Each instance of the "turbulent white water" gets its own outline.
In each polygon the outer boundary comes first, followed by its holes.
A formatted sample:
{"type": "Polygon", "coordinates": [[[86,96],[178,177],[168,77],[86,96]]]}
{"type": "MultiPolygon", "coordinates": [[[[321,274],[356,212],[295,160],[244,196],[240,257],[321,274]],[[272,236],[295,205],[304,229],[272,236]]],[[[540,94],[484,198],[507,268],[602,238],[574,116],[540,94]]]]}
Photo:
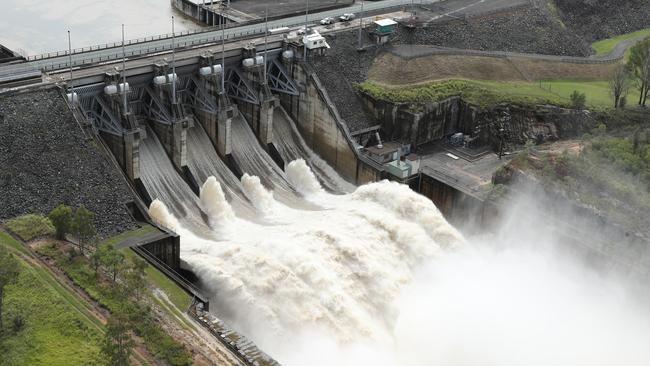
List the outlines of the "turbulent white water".
{"type": "Polygon", "coordinates": [[[304,159],[308,166],[316,173],[321,184],[331,192],[340,193],[348,193],[354,191],[355,186],[341,178],[327,163],[311,150],[297,129],[294,123],[283,108],[279,107],[274,110],[273,130],[274,128],[274,142],[280,154],[285,162],[285,166],[291,162],[300,159],[304,159]]]}
{"type": "Polygon", "coordinates": [[[243,216],[253,215],[251,206],[244,195],[241,185],[237,177],[232,173],[224,162],[219,157],[214,148],[210,139],[199,122],[195,120],[195,126],[187,130],[188,167],[196,179],[201,182],[206,181],[210,176],[214,177],[223,184],[222,188],[227,198],[236,212],[243,216]]]}
{"type": "Polygon", "coordinates": [[[201,190],[200,207],[219,239],[209,240],[194,234],[187,224],[191,217],[173,217],[177,210],[168,211],[160,200],[153,203],[149,213],[160,223],[175,229],[181,235],[181,258],[214,295],[210,308],[286,366],[319,365],[377,365],[381,366],[424,365],[493,365],[497,366],[546,365],[647,365],[650,361],[650,321],[647,310],[617,280],[602,276],[553,250],[553,239],[532,231],[534,225],[513,222],[496,237],[464,239],[442,216],[431,201],[411,191],[407,186],[385,181],[362,186],[346,196],[326,194],[304,160],[290,162],[282,178],[311,205],[308,211],[282,205],[257,176],[243,175],[241,188],[260,216],[273,218],[262,225],[235,215],[218,180],[208,179],[201,190]]]}

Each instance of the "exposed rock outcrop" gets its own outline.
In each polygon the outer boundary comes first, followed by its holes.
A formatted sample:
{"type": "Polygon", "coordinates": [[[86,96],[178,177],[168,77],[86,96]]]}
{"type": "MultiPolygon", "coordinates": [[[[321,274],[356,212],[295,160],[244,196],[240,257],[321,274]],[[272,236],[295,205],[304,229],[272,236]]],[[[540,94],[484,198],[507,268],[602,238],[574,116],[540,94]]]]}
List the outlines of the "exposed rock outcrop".
{"type": "MultiPolygon", "coordinates": [[[[491,14],[446,22],[435,23],[423,29],[410,30],[401,28],[390,44],[416,44],[491,51],[509,51],[557,55],[587,56],[590,52],[589,46],[578,37],[573,35],[546,11],[532,6],[525,6],[491,14]]],[[[362,52],[357,52],[358,38],[356,31],[351,31],[328,36],[328,43],[333,47],[323,56],[316,56],[310,60],[338,110],[352,132],[373,126],[378,123],[364,112],[353,88],[353,84],[365,81],[376,56],[384,50],[380,48],[371,47],[362,52]]],[[[364,44],[369,44],[371,39],[366,39],[364,44]]]]}
{"type": "Polygon", "coordinates": [[[594,127],[596,122],[587,111],[570,110],[551,106],[529,106],[525,107],[509,104],[503,104],[487,108],[481,108],[467,103],[459,97],[453,97],[442,101],[418,104],[396,104],[376,99],[364,94],[364,103],[375,119],[381,123],[386,140],[397,140],[418,146],[439,140],[457,132],[472,136],[478,136],[480,144],[488,144],[497,149],[503,137],[507,148],[513,148],[524,145],[529,141],[540,143],[578,136],[594,127]]]}

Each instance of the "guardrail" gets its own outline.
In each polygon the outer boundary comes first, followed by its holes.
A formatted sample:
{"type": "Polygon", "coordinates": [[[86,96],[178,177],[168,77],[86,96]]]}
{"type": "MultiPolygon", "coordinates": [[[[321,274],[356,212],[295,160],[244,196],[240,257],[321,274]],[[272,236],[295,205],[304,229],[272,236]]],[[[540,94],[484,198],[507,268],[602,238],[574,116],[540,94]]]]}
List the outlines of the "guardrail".
{"type": "MultiPolygon", "coordinates": [[[[217,43],[222,41],[221,35],[217,35],[195,40],[182,41],[177,43],[172,47],[171,43],[159,45],[154,45],[144,48],[139,48],[135,50],[127,50],[124,55],[128,58],[154,54],[160,52],[165,52],[173,50],[171,49],[181,50],[185,48],[196,46],[202,46],[211,43],[217,43]]],[[[65,69],[71,67],[82,67],[115,60],[121,60],[123,55],[119,47],[115,53],[101,55],[94,57],[86,58],[79,60],[73,60],[71,65],[66,59],[61,62],[44,65],[40,69],[44,71],[51,71],[65,69]]],[[[237,39],[243,40],[263,35],[263,32],[259,32],[253,30],[227,35],[223,38],[226,42],[237,39]]],[[[22,70],[33,70],[35,66],[25,66],[22,70]]],[[[14,69],[19,71],[19,68],[14,69]]]]}
{"type": "MultiPolygon", "coordinates": [[[[127,46],[150,42],[161,40],[170,40],[175,37],[177,38],[194,34],[207,33],[220,31],[222,27],[212,27],[209,29],[201,29],[189,30],[172,33],[168,33],[127,40],[123,43],[127,46]]],[[[72,49],[72,55],[105,49],[121,47],[122,45],[122,41],[116,42],[108,43],[72,49]]],[[[56,57],[67,56],[70,54],[69,50],[59,50],[26,57],[27,61],[36,61],[56,57]]],[[[227,29],[235,28],[247,25],[256,24],[255,22],[244,22],[240,23],[228,23],[224,26],[227,29]]]]}

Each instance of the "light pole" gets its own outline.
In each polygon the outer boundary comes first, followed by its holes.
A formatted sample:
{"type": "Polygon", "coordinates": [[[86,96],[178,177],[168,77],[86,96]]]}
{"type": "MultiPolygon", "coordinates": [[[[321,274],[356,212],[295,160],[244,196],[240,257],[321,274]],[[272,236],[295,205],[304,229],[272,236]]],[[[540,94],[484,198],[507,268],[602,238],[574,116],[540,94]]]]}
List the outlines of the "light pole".
{"type": "Polygon", "coordinates": [[[75,96],[73,82],[73,71],[72,58],[71,37],[69,29],[67,32],[68,33],[69,53],[69,67],[70,75],[69,84],[71,91],[71,103],[74,109],[75,103],[75,96]]]}
{"type": "Polygon", "coordinates": [[[303,36],[303,59],[305,63],[307,60],[307,47],[305,42],[304,42],[306,34],[307,34],[308,21],[309,7],[309,0],[306,0],[305,22],[305,33],[303,36]]]}
{"type": "Polygon", "coordinates": [[[363,22],[364,2],[365,1],[361,0],[361,9],[359,18],[359,22],[358,41],[358,49],[361,50],[362,48],[362,34],[363,22]]]}
{"type": "Polygon", "coordinates": [[[123,70],[123,83],[122,87],[123,99],[123,112],[125,116],[128,112],[127,104],[126,77],[126,65],[125,61],[126,57],[125,48],[125,27],[123,23],[122,26],[122,48],[123,58],[122,62],[123,70]]]}
{"type": "Polygon", "coordinates": [[[172,116],[174,123],[176,118],[176,83],[175,60],[175,33],[174,20],[174,16],[172,16],[172,106],[173,104],[172,112],[172,116]]]}
{"type": "Polygon", "coordinates": [[[264,80],[262,85],[266,85],[267,79],[267,47],[268,27],[268,5],[266,6],[265,15],[265,27],[264,48],[264,61],[263,68],[264,66],[263,75],[264,80]]]}
{"type": "MultiPolygon", "coordinates": [[[[221,85],[221,94],[225,94],[225,24],[221,26],[222,34],[221,33],[222,44],[222,48],[221,52],[222,64],[221,85]]],[[[224,16],[223,15],[223,8],[220,8],[221,10],[220,16],[222,20],[220,22],[225,20],[224,16]]]]}

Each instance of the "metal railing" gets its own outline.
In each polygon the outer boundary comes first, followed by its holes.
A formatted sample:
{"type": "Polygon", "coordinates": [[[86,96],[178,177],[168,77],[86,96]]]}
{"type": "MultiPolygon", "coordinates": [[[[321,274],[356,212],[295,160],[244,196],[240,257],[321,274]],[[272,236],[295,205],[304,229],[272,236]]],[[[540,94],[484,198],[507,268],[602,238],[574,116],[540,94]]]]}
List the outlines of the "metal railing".
{"type": "MultiPolygon", "coordinates": [[[[161,34],[139,38],[125,40],[125,45],[129,46],[161,40],[171,40],[173,36],[177,38],[194,34],[207,33],[221,31],[220,27],[212,26],[208,29],[196,29],[177,32],[173,35],[170,33],[161,34]]],[[[116,41],[103,44],[93,45],[86,47],[76,48],[72,49],[72,55],[95,51],[112,48],[121,47],[122,43],[121,41],[116,41]]],[[[26,57],[27,61],[35,61],[49,58],[67,56],[70,54],[69,50],[59,50],[26,57]]],[[[240,23],[226,23],[224,28],[229,29],[254,24],[254,22],[244,22],[240,23]]]]}
{"type": "MultiPolygon", "coordinates": [[[[221,42],[222,38],[220,34],[199,39],[177,42],[173,48],[171,42],[159,45],[154,45],[133,50],[127,50],[126,55],[127,58],[153,54],[160,52],[170,51],[174,48],[180,50],[188,47],[201,46],[211,43],[221,42]]],[[[39,67],[44,71],[50,71],[59,70],[71,67],[82,67],[96,64],[97,63],[106,62],[121,59],[123,55],[119,48],[116,48],[116,53],[106,54],[75,60],[73,59],[72,64],[66,59],[61,59],[61,62],[52,63],[39,67]]],[[[257,30],[248,30],[227,35],[223,38],[227,41],[236,40],[243,40],[256,37],[265,34],[257,30]]],[[[24,66],[10,69],[12,73],[18,73],[22,71],[34,70],[34,66],[24,66]]],[[[288,25],[279,25],[283,27],[288,25]]]]}
{"type": "MultiPolygon", "coordinates": [[[[73,49],[72,55],[120,47],[123,44],[119,41],[73,49]]],[[[128,46],[164,40],[171,40],[173,34],[167,33],[147,37],[128,40],[125,44],[128,46]]],[[[28,61],[35,61],[44,60],[50,58],[67,56],[71,53],[67,50],[61,50],[26,57],[28,61]]],[[[209,29],[202,29],[188,30],[174,33],[176,38],[197,34],[206,33],[215,33],[220,31],[221,27],[212,27],[209,29]]],[[[274,22],[273,27],[295,27],[304,24],[302,16],[296,16],[291,18],[287,18],[287,22],[279,23],[274,22]],[[289,23],[288,19],[295,19],[289,23]]],[[[310,23],[316,22],[323,13],[336,17],[344,14],[350,11],[349,8],[341,8],[340,11],[332,10],[321,13],[314,13],[310,14],[310,23]]],[[[388,9],[411,4],[411,0],[398,0],[384,7],[380,6],[370,7],[366,4],[367,9],[366,12],[370,12],[382,9],[388,9]]],[[[263,23],[262,18],[250,21],[238,23],[226,23],[224,28],[229,29],[254,25],[263,23]]],[[[239,35],[255,33],[256,34],[264,33],[262,26],[258,29],[253,31],[241,31],[239,35]]],[[[437,0],[426,0],[423,2],[430,3],[440,2],[437,0]]]]}

